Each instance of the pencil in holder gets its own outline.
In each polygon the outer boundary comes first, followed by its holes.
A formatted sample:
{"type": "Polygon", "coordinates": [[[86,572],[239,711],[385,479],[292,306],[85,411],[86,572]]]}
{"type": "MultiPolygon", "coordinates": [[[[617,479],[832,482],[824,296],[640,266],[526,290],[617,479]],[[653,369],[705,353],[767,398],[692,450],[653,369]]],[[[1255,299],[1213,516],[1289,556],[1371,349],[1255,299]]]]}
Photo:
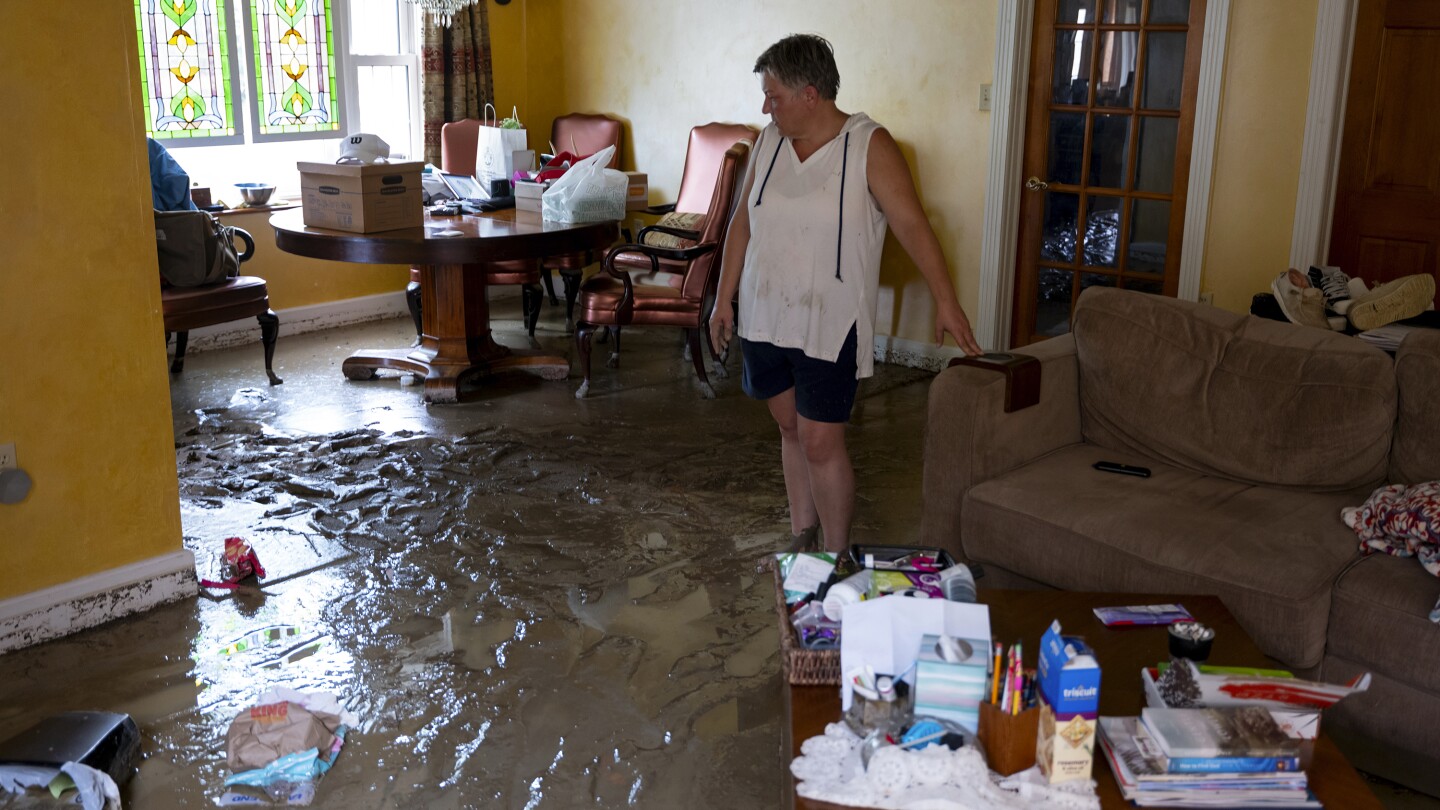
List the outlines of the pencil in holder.
{"type": "Polygon", "coordinates": [[[1040,712],[1038,706],[1027,709],[1017,714],[1010,714],[994,704],[983,701],[980,705],[978,736],[985,749],[989,767],[997,773],[1007,776],[1027,769],[1036,764],[1037,737],[1040,712]]]}

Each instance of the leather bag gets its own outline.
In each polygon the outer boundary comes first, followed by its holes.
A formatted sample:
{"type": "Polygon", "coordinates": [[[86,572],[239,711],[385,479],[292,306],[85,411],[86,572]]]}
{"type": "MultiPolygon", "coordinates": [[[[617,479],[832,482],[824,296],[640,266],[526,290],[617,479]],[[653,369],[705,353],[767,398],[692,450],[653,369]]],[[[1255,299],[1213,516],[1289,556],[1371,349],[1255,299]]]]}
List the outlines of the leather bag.
{"type": "Polygon", "coordinates": [[[216,283],[238,276],[240,263],[250,257],[254,249],[253,239],[243,230],[223,225],[210,213],[202,211],[163,211],[155,210],[155,225],[158,261],[162,278],[171,286],[186,287],[216,283]],[[247,244],[242,254],[234,244],[237,237],[247,244]]]}

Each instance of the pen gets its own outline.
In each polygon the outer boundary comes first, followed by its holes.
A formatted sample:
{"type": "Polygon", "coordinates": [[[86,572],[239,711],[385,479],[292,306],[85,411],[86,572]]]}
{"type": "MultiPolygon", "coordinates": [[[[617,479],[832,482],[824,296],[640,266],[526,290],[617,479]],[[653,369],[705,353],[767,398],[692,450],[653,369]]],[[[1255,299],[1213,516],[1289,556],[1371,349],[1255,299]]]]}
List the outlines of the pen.
{"type": "Polygon", "coordinates": [[[991,697],[990,701],[992,705],[999,705],[999,690],[1000,680],[1002,676],[1000,671],[1002,652],[1002,645],[998,641],[995,642],[991,697]]]}

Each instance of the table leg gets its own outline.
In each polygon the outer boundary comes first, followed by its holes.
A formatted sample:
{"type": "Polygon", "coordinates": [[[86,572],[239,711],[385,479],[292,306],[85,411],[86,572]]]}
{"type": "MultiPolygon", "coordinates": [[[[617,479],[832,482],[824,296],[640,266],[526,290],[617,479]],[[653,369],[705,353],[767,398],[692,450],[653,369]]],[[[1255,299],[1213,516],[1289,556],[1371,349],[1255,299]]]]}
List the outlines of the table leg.
{"type": "Polygon", "coordinates": [[[345,360],[341,368],[347,378],[359,380],[372,379],[379,368],[397,369],[423,375],[425,379],[424,397],[427,401],[441,403],[457,402],[461,380],[473,374],[486,374],[513,369],[529,371],[549,380],[564,380],[569,374],[569,361],[564,357],[527,351],[514,351],[496,342],[491,334],[485,275],[482,265],[455,265],[425,266],[421,268],[421,296],[423,332],[419,346],[413,349],[383,350],[360,350],[345,360]]]}

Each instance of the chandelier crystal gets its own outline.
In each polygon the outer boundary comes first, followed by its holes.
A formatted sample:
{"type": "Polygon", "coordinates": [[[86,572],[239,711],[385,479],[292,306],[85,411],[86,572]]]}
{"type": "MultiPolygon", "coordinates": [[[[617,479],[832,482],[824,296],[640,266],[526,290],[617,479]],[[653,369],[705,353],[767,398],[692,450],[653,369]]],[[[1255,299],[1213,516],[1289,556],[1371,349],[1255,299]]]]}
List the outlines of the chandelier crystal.
{"type": "Polygon", "coordinates": [[[454,14],[473,4],[478,0],[408,0],[430,16],[432,21],[447,28],[451,26],[454,14]]]}

